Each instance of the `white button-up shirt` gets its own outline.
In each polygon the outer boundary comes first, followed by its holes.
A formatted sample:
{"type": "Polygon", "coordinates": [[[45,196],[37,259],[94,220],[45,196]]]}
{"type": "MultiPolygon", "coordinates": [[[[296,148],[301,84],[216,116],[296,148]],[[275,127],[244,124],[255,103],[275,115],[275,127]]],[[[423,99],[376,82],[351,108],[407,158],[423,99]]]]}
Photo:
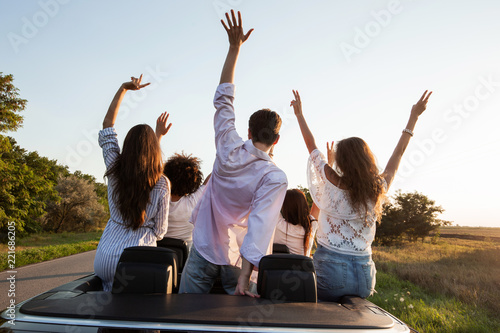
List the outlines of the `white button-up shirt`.
{"type": "Polygon", "coordinates": [[[244,142],[235,129],[235,116],[233,104],[234,96],[234,84],[224,83],[218,86],[214,99],[214,105],[217,110],[214,117],[215,139],[217,153],[211,177],[204,194],[194,211],[191,219],[194,224],[193,240],[196,250],[208,261],[217,265],[226,265],[241,266],[241,256],[257,267],[261,258],[269,253],[270,245],[287,188],[287,179],[285,173],[275,165],[269,155],[255,147],[251,140],[244,142]]]}

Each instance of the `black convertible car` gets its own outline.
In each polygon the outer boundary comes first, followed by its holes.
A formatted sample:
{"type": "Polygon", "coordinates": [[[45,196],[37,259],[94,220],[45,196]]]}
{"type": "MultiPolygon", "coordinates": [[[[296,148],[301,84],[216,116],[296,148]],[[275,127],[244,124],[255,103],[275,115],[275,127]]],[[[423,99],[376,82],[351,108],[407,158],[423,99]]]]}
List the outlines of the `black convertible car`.
{"type": "Polygon", "coordinates": [[[269,255],[263,258],[259,267],[258,290],[262,298],[256,298],[228,295],[216,285],[210,294],[177,294],[181,269],[187,257],[186,243],[166,238],[158,247],[136,247],[125,249],[118,265],[112,291],[104,292],[99,278],[93,274],[50,290],[17,305],[15,309],[8,309],[3,312],[0,321],[0,332],[301,332],[412,332],[408,326],[384,310],[366,300],[356,297],[346,296],[339,302],[318,302],[316,292],[316,277],[312,260],[304,256],[282,253],[269,255]]]}

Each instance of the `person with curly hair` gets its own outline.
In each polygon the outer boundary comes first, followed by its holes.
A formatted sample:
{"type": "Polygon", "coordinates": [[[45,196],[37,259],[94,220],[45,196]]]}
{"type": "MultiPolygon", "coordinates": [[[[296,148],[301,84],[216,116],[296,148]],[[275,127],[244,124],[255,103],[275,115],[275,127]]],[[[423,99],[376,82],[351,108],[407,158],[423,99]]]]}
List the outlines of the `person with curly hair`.
{"type": "Polygon", "coordinates": [[[171,198],[168,218],[169,224],[166,237],[181,239],[187,242],[190,249],[192,242],[192,232],[194,227],[190,220],[192,212],[204,192],[205,186],[211,176],[209,175],[203,183],[203,174],[200,168],[201,161],[199,158],[183,153],[176,153],[169,158],[164,167],[164,173],[171,182],[171,198]]]}

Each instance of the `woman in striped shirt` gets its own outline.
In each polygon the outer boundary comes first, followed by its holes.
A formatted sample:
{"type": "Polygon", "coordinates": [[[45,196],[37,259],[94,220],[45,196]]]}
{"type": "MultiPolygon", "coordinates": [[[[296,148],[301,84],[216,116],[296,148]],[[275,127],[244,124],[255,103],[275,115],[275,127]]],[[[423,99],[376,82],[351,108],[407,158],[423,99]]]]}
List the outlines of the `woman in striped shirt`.
{"type": "Polygon", "coordinates": [[[142,76],[138,79],[133,77],[130,82],[123,83],[114,97],[103,122],[103,129],[99,133],[99,144],[103,151],[103,155],[106,167],[105,175],[108,179],[108,197],[110,213],[110,217],[99,243],[94,263],[95,274],[101,278],[104,291],[111,291],[118,260],[124,248],[135,246],[156,246],[156,241],[162,239],[167,230],[170,193],[170,185],[168,180],[163,174],[163,165],[160,144],[161,137],[167,133],[171,125],[166,126],[168,114],[164,113],[157,119],[156,134],[150,126],[144,124],[134,126],[128,133],[123,144],[123,149],[120,153],[116,132],[113,127],[115,123],[121,101],[128,90],[139,90],[150,84],[141,84],[142,76]]]}

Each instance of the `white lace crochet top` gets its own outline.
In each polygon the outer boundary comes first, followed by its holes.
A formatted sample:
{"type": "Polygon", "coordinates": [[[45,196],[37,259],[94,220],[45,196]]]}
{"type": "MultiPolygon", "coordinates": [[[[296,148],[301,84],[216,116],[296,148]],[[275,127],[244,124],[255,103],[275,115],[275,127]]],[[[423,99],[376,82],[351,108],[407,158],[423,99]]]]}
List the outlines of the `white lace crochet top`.
{"type": "Polygon", "coordinates": [[[314,201],[320,210],[318,221],[319,225],[319,229],[317,233],[317,242],[328,249],[334,251],[352,255],[364,255],[371,254],[371,245],[375,236],[376,224],[376,217],[373,211],[373,203],[367,203],[369,208],[366,223],[364,213],[362,215],[351,206],[347,191],[339,188],[330,182],[326,177],[324,169],[327,162],[322,153],[317,149],[310,153],[308,164],[308,184],[311,195],[314,201]]]}

